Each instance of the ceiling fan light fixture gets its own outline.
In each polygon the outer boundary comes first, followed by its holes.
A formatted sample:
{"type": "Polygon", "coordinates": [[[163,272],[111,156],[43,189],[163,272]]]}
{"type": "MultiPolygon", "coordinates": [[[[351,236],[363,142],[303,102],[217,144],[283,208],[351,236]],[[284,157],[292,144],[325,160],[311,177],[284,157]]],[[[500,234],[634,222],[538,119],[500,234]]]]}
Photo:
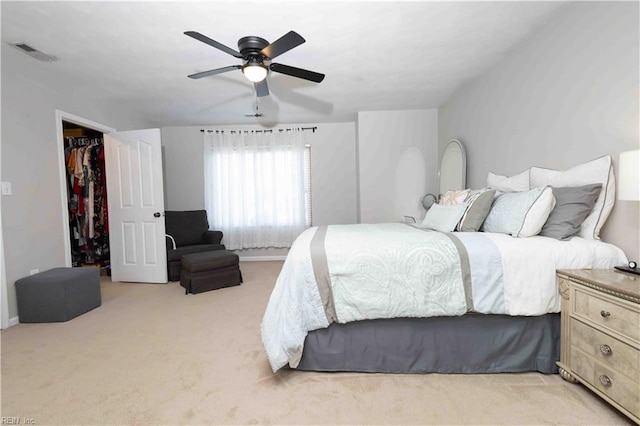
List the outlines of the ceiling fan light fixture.
{"type": "Polygon", "coordinates": [[[273,62],[273,59],[287,52],[305,42],[304,38],[294,31],[290,31],[271,44],[265,39],[255,36],[248,36],[238,39],[238,51],[228,47],[195,31],[186,31],[184,34],[217,49],[242,60],[242,65],[238,64],[196,73],[186,76],[192,79],[198,79],[241,69],[248,80],[254,83],[256,97],[262,97],[269,96],[269,90],[266,78],[271,71],[282,74],[317,83],[323,82],[324,74],[273,62]]]}
{"type": "Polygon", "coordinates": [[[255,83],[263,81],[266,77],[268,72],[267,67],[262,64],[256,63],[248,63],[242,67],[243,73],[247,79],[255,83]]]}

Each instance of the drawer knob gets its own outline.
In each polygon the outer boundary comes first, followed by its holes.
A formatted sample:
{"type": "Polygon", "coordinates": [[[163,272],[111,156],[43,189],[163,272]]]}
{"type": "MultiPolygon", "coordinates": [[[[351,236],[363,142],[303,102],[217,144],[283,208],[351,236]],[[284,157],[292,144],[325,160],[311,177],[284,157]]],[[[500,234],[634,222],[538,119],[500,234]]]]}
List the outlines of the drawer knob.
{"type": "Polygon", "coordinates": [[[608,387],[612,386],[612,380],[606,375],[602,375],[598,378],[600,382],[603,386],[608,387]]]}
{"type": "Polygon", "coordinates": [[[600,351],[603,355],[608,356],[612,355],[612,350],[610,346],[605,344],[599,346],[600,351]]]}
{"type": "Polygon", "coordinates": [[[603,318],[607,318],[608,317],[611,315],[610,312],[603,310],[601,310],[600,314],[603,318]]]}

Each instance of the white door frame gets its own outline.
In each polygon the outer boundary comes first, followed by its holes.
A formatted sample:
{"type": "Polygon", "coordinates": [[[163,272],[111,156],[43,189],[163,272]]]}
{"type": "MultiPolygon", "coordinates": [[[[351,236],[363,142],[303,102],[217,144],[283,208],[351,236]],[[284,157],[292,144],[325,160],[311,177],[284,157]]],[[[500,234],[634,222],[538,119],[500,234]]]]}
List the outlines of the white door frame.
{"type": "Polygon", "coordinates": [[[60,110],[56,110],[57,145],[59,169],[59,176],[61,195],[63,240],[65,249],[65,264],[68,268],[72,266],[70,233],[69,221],[66,166],[64,151],[63,120],[69,122],[98,131],[105,133],[111,133],[116,131],[116,129],[60,110]]]}
{"type": "Polygon", "coordinates": [[[6,275],[4,251],[1,213],[2,209],[1,206],[2,202],[0,197],[0,329],[7,329],[10,325],[8,302],[8,295],[6,279],[6,275]]]}

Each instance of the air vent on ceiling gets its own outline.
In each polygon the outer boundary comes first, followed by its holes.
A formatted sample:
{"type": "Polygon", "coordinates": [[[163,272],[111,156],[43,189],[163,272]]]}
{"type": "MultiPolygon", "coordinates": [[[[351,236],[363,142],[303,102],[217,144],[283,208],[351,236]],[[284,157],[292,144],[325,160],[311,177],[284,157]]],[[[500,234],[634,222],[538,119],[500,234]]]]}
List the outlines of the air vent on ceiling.
{"type": "Polygon", "coordinates": [[[14,46],[26,52],[34,52],[37,50],[35,49],[34,49],[28,45],[22,43],[18,43],[14,46]]]}
{"type": "Polygon", "coordinates": [[[19,43],[8,43],[12,46],[26,54],[38,60],[45,62],[52,62],[58,59],[53,56],[48,55],[26,44],[18,42],[19,43]]]}

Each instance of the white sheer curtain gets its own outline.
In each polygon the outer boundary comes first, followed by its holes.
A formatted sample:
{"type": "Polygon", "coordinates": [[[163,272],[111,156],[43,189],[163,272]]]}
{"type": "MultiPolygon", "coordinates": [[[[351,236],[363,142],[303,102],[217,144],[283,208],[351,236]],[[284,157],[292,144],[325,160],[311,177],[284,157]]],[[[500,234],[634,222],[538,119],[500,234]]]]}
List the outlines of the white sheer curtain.
{"type": "Polygon", "coordinates": [[[224,231],[224,245],[231,250],[250,248],[277,247],[290,247],[295,238],[306,228],[304,159],[305,145],[302,131],[278,131],[271,132],[205,132],[204,143],[205,171],[205,204],[211,229],[224,231]]]}

